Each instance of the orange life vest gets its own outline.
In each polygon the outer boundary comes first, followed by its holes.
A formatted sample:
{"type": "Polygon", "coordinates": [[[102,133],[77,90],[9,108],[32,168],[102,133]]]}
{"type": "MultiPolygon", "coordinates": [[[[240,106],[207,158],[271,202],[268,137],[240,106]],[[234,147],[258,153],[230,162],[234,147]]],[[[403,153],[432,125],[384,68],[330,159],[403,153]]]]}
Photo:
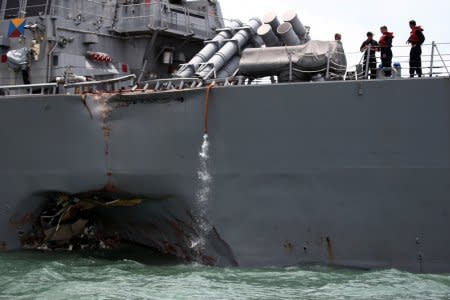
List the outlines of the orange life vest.
{"type": "Polygon", "coordinates": [[[380,39],[379,43],[381,47],[386,47],[387,45],[387,38],[390,37],[391,37],[392,40],[394,37],[392,32],[385,32],[380,39]]]}
{"type": "Polygon", "coordinates": [[[424,30],[419,26],[414,26],[412,29],[409,40],[410,43],[414,45],[422,43],[421,42],[419,36],[417,34],[418,31],[422,32],[424,30]]]}

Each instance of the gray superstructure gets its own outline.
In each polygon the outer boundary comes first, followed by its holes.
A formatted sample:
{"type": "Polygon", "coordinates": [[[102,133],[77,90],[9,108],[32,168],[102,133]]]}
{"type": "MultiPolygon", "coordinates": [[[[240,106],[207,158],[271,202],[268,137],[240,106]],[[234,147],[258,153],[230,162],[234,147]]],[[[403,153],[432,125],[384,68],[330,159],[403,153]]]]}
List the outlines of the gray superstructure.
{"type": "MultiPolygon", "coordinates": [[[[294,30],[300,44],[287,47],[281,45],[282,38],[271,30],[272,47],[262,47],[258,35],[262,22],[254,18],[246,24],[223,22],[218,4],[214,1],[42,1],[42,17],[27,18],[27,24],[36,25],[35,29],[25,29],[23,38],[1,37],[3,53],[24,47],[33,48],[41,36],[39,58],[30,62],[31,85],[22,86],[22,74],[9,70],[6,63],[0,66],[0,90],[6,94],[0,101],[0,251],[24,248],[71,250],[79,245],[93,250],[118,248],[122,244],[135,244],[182,260],[222,266],[278,266],[306,264],[323,264],[362,268],[397,268],[418,272],[450,272],[450,201],[450,82],[448,77],[412,79],[344,80],[346,61],[341,43],[310,41],[309,32],[294,30]],[[273,83],[250,84],[262,76],[272,76],[273,83]],[[279,60],[275,62],[268,53],[278,53],[279,60]],[[257,64],[255,57],[266,57],[263,64],[257,64]],[[319,57],[312,66],[310,55],[319,57]],[[380,91],[389,91],[388,96],[380,97],[380,91]]],[[[1,1],[1,12],[12,11],[9,1],[1,1]]],[[[0,30],[7,35],[9,23],[6,19],[0,24],[0,30]]],[[[281,26],[271,14],[261,20],[281,26]]],[[[293,13],[282,19],[297,24],[293,13]]],[[[16,12],[27,11],[27,1],[20,1],[24,6],[16,12]]]]}

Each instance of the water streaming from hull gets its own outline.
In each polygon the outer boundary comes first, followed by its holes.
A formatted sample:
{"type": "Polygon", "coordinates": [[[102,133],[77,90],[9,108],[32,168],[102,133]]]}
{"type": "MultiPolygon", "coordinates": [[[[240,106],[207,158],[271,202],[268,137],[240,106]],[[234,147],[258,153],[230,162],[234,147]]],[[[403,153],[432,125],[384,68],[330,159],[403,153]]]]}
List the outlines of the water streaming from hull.
{"type": "Polygon", "coordinates": [[[208,166],[209,154],[209,142],[208,135],[206,132],[203,136],[203,141],[199,155],[199,167],[197,172],[198,182],[198,187],[196,195],[195,204],[196,202],[195,215],[196,224],[200,236],[192,241],[192,248],[199,250],[204,250],[205,245],[206,237],[213,227],[208,223],[206,218],[208,209],[208,205],[210,193],[210,186],[212,179],[208,166]]]}

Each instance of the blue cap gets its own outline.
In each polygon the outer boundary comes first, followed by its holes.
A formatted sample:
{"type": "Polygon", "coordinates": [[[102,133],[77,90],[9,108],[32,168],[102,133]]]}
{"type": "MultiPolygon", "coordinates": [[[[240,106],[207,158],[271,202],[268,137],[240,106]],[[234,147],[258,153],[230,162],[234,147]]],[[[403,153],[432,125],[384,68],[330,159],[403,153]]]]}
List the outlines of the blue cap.
{"type": "Polygon", "coordinates": [[[400,62],[396,62],[392,65],[395,67],[401,67],[401,66],[400,62]]]}

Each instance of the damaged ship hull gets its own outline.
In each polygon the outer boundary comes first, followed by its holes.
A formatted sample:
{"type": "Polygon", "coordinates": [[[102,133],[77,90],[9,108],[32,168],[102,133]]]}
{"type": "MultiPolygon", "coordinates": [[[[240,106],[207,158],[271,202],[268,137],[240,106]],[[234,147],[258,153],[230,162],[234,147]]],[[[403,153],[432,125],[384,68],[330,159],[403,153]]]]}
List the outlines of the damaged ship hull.
{"type": "MultiPolygon", "coordinates": [[[[450,223],[450,126],[450,86],[448,78],[435,79],[357,82],[323,82],[252,86],[218,87],[212,90],[207,116],[210,147],[208,166],[212,178],[208,200],[205,204],[206,217],[216,232],[215,248],[228,248],[215,251],[209,261],[221,261],[220,265],[259,266],[297,265],[313,263],[362,268],[397,268],[418,272],[450,272],[450,237],[447,233],[450,223]]],[[[0,245],[4,250],[22,248],[20,237],[35,220],[44,200],[34,198],[35,192],[55,190],[71,193],[104,189],[119,190],[138,195],[170,195],[170,206],[191,209],[197,206],[199,154],[201,148],[205,114],[205,89],[193,89],[188,91],[146,92],[110,95],[5,97],[0,100],[0,155],[1,202],[0,215],[0,245]]],[[[139,226],[157,217],[144,207],[128,208],[130,213],[116,212],[125,218],[136,216],[133,224],[139,226]]],[[[126,230],[133,240],[131,227],[126,230]]]]}

